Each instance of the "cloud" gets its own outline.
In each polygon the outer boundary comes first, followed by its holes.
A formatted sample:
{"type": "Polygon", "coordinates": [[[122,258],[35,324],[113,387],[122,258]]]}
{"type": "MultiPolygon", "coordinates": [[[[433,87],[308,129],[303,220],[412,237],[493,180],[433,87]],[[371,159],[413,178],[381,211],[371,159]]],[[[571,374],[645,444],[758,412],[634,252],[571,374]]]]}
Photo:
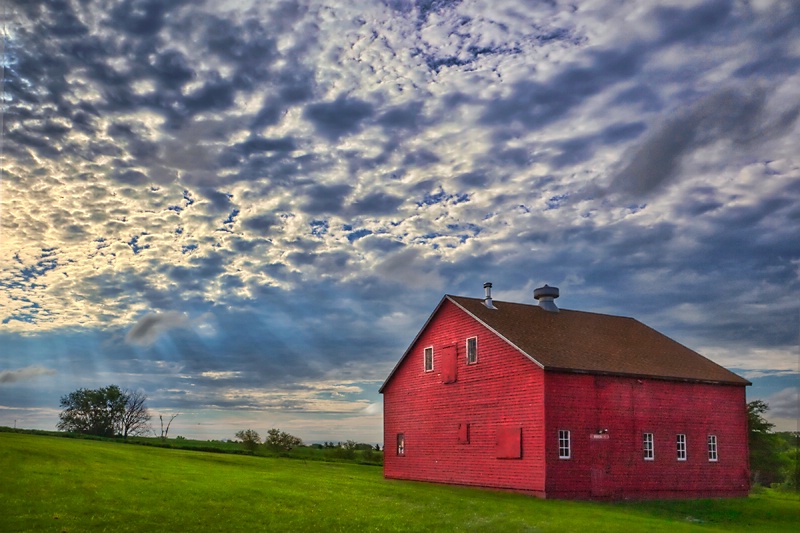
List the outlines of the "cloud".
{"type": "Polygon", "coordinates": [[[404,202],[404,199],[393,195],[382,192],[373,192],[361,198],[357,198],[351,205],[352,210],[359,215],[369,214],[370,215],[391,215],[396,212],[397,208],[404,202]]]}
{"type": "MultiPolygon", "coordinates": [[[[796,233],[800,212],[797,48],[800,9],[795,2],[681,1],[623,10],[618,2],[599,0],[586,10],[561,2],[503,2],[488,10],[485,3],[431,1],[209,2],[118,0],[91,3],[11,1],[5,44],[3,213],[0,264],[0,345],[14,353],[9,369],[40,363],[76,388],[90,369],[136,388],[181,391],[181,411],[203,404],[263,406],[270,414],[284,409],[280,395],[294,384],[329,379],[381,382],[444,292],[483,297],[482,282],[493,280],[498,299],[530,302],[534,285],[560,285],[563,307],[632,316],[725,364],[760,370],[793,368],[800,255],[796,233]],[[261,389],[279,392],[262,403],[253,395],[261,389]],[[244,393],[225,397],[233,386],[244,393]]],[[[358,402],[356,412],[379,401],[368,388],[345,398],[358,402]]],[[[2,401],[34,404],[41,391],[31,382],[29,395],[2,401]]]]}
{"type": "Polygon", "coordinates": [[[662,34],[662,42],[686,42],[690,43],[700,41],[711,32],[726,31],[726,22],[730,22],[730,16],[735,4],[732,0],[709,0],[698,5],[684,8],[659,6],[654,9],[654,18],[657,22],[662,34]]]}
{"type": "Polygon", "coordinates": [[[367,415],[383,415],[383,407],[382,403],[371,403],[361,411],[367,415]]]}
{"type": "Polygon", "coordinates": [[[610,187],[611,191],[621,192],[636,197],[643,197],[663,187],[680,174],[682,160],[692,153],[717,142],[728,141],[740,148],[747,148],[787,131],[797,119],[799,107],[788,109],[777,121],[766,110],[767,92],[762,88],[744,89],[726,88],[705,96],[686,108],[670,114],[646,139],[626,156],[622,167],[615,175],[610,187]]]}
{"type": "Polygon", "coordinates": [[[373,106],[367,102],[356,98],[341,96],[331,102],[322,102],[308,105],[304,112],[305,118],[312,122],[319,133],[333,142],[343,136],[355,133],[362,127],[362,122],[374,114],[373,106]]]}
{"type": "Polygon", "coordinates": [[[13,383],[33,380],[40,376],[56,375],[57,374],[56,370],[36,365],[34,365],[14,370],[4,370],[0,371],[0,383],[13,383]]]}
{"type": "Polygon", "coordinates": [[[149,313],[141,317],[131,329],[127,333],[125,339],[127,343],[142,346],[151,346],[163,334],[175,329],[185,328],[189,326],[190,322],[188,316],[184,313],[173,311],[168,311],[163,313],[149,313]]]}
{"type": "Polygon", "coordinates": [[[800,393],[798,387],[786,388],[772,395],[765,400],[770,407],[769,412],[770,418],[785,418],[793,420],[800,420],[800,393]]]}

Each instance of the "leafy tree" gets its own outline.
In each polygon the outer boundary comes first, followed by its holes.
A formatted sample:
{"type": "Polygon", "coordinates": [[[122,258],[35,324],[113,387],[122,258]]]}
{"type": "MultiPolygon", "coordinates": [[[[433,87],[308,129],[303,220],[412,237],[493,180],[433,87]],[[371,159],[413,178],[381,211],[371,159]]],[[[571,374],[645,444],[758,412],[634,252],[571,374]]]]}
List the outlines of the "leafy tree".
{"type": "Polygon", "coordinates": [[[768,404],[762,400],[755,400],[747,404],[748,415],[750,462],[751,475],[753,483],[759,483],[765,485],[784,481],[787,467],[788,457],[782,456],[783,442],[779,436],[771,432],[774,427],[764,416],[769,409],[768,404]]]}
{"type": "Polygon", "coordinates": [[[115,384],[109,387],[98,389],[79,389],[61,398],[60,405],[63,409],[59,416],[60,420],[57,425],[58,430],[102,436],[113,436],[115,432],[115,422],[121,415],[124,405],[121,399],[121,390],[115,384]]]}
{"type": "Polygon", "coordinates": [[[753,400],[747,404],[748,418],[748,426],[750,435],[761,435],[770,433],[774,426],[774,425],[764,418],[764,414],[769,410],[769,406],[764,400],[753,400]]]}
{"type": "Polygon", "coordinates": [[[121,390],[116,384],[97,389],[79,389],[61,398],[60,405],[63,409],[59,416],[58,430],[110,437],[120,434],[124,436],[145,434],[150,431],[149,424],[150,417],[146,405],[146,396],[140,391],[121,390]]]}
{"type": "Polygon", "coordinates": [[[257,431],[250,429],[238,431],[235,435],[242,443],[247,450],[251,451],[255,451],[261,442],[261,438],[257,431]]]}
{"type": "Polygon", "coordinates": [[[783,466],[783,472],[786,486],[796,491],[800,491],[800,447],[794,445],[780,454],[781,455],[783,466]]]}
{"type": "Polygon", "coordinates": [[[270,428],[267,433],[267,437],[265,443],[269,448],[277,449],[290,450],[295,447],[302,446],[303,444],[302,439],[275,428],[270,428]]]}

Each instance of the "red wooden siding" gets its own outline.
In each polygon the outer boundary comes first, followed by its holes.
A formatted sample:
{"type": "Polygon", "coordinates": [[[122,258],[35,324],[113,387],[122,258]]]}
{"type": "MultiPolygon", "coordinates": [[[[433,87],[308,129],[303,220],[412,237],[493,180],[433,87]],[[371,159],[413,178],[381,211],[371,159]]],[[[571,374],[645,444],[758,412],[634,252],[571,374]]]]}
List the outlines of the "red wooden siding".
{"type": "Polygon", "coordinates": [[[405,436],[405,455],[400,457],[390,451],[385,454],[384,472],[386,477],[511,489],[543,494],[545,480],[544,455],[544,374],[540,368],[450,302],[445,301],[411,348],[384,389],[384,442],[395,442],[398,432],[405,436]],[[508,427],[517,428],[520,457],[516,459],[497,459],[497,431],[508,427]],[[453,347],[456,381],[446,384],[442,383],[447,345],[453,347]],[[466,365],[466,338],[478,336],[477,364],[466,365]],[[434,346],[434,372],[423,373],[423,348],[434,346]]]}
{"type": "Polygon", "coordinates": [[[546,411],[547,496],[565,498],[650,498],[746,496],[749,488],[745,387],[547,372],[545,377],[546,411]],[[558,432],[559,428],[571,431],[572,458],[558,460],[558,432]],[[654,434],[654,459],[646,462],[643,457],[643,433],[654,434]],[[708,461],[707,435],[716,435],[719,449],[717,462],[708,461]],[[677,461],[677,434],[686,434],[687,460],[677,461]]]}

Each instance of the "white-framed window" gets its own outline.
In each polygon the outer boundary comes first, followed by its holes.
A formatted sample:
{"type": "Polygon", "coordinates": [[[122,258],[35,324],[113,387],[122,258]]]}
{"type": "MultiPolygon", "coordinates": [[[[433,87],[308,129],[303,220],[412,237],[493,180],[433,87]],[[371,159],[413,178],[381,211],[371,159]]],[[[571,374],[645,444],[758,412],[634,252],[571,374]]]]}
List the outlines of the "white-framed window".
{"type": "Polygon", "coordinates": [[[571,453],[570,430],[559,430],[558,434],[559,454],[559,459],[571,459],[571,453]]]}
{"type": "Polygon", "coordinates": [[[402,433],[398,433],[396,438],[397,444],[397,455],[400,456],[404,456],[405,454],[405,443],[404,434],[402,433]]]}
{"type": "Polygon", "coordinates": [[[467,364],[473,364],[477,363],[477,356],[478,358],[477,349],[477,337],[471,337],[466,340],[466,344],[467,364]]]}
{"type": "Polygon", "coordinates": [[[686,434],[677,434],[676,440],[676,444],[677,460],[680,461],[686,461],[687,457],[686,440],[686,434]]]}
{"type": "Polygon", "coordinates": [[[654,438],[653,433],[643,433],[643,456],[644,460],[654,460],[654,438]]]}
{"type": "Polygon", "coordinates": [[[718,459],[717,435],[708,435],[707,444],[708,442],[708,460],[711,462],[716,462],[718,459]]]}
{"type": "Polygon", "coordinates": [[[433,347],[426,347],[424,350],[424,372],[431,372],[433,369],[433,347]]]}

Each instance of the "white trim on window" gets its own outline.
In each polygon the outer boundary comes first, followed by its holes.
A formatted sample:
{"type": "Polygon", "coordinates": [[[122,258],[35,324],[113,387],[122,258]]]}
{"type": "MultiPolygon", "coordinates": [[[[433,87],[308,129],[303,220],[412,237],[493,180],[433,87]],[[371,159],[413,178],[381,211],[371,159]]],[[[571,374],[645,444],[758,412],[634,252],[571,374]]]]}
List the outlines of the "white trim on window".
{"type": "Polygon", "coordinates": [[[707,441],[708,449],[708,462],[718,462],[718,454],[717,435],[708,435],[707,441]]]}
{"type": "Polygon", "coordinates": [[[429,372],[433,371],[433,347],[432,346],[424,348],[424,357],[423,355],[424,363],[424,371],[429,372]]]}
{"type": "Polygon", "coordinates": [[[467,364],[476,364],[478,360],[477,345],[477,336],[466,338],[466,360],[467,364]]]}
{"type": "Polygon", "coordinates": [[[643,456],[644,460],[650,461],[654,460],[654,437],[653,433],[643,433],[643,456]]]}
{"type": "Polygon", "coordinates": [[[405,442],[404,433],[399,433],[396,435],[397,449],[396,447],[397,452],[397,456],[405,456],[405,442]]]}
{"type": "Polygon", "coordinates": [[[676,439],[676,445],[677,461],[687,461],[686,434],[677,434],[676,439]]]}
{"type": "Polygon", "coordinates": [[[559,455],[559,459],[571,459],[571,451],[570,430],[559,430],[558,435],[559,455]]]}

